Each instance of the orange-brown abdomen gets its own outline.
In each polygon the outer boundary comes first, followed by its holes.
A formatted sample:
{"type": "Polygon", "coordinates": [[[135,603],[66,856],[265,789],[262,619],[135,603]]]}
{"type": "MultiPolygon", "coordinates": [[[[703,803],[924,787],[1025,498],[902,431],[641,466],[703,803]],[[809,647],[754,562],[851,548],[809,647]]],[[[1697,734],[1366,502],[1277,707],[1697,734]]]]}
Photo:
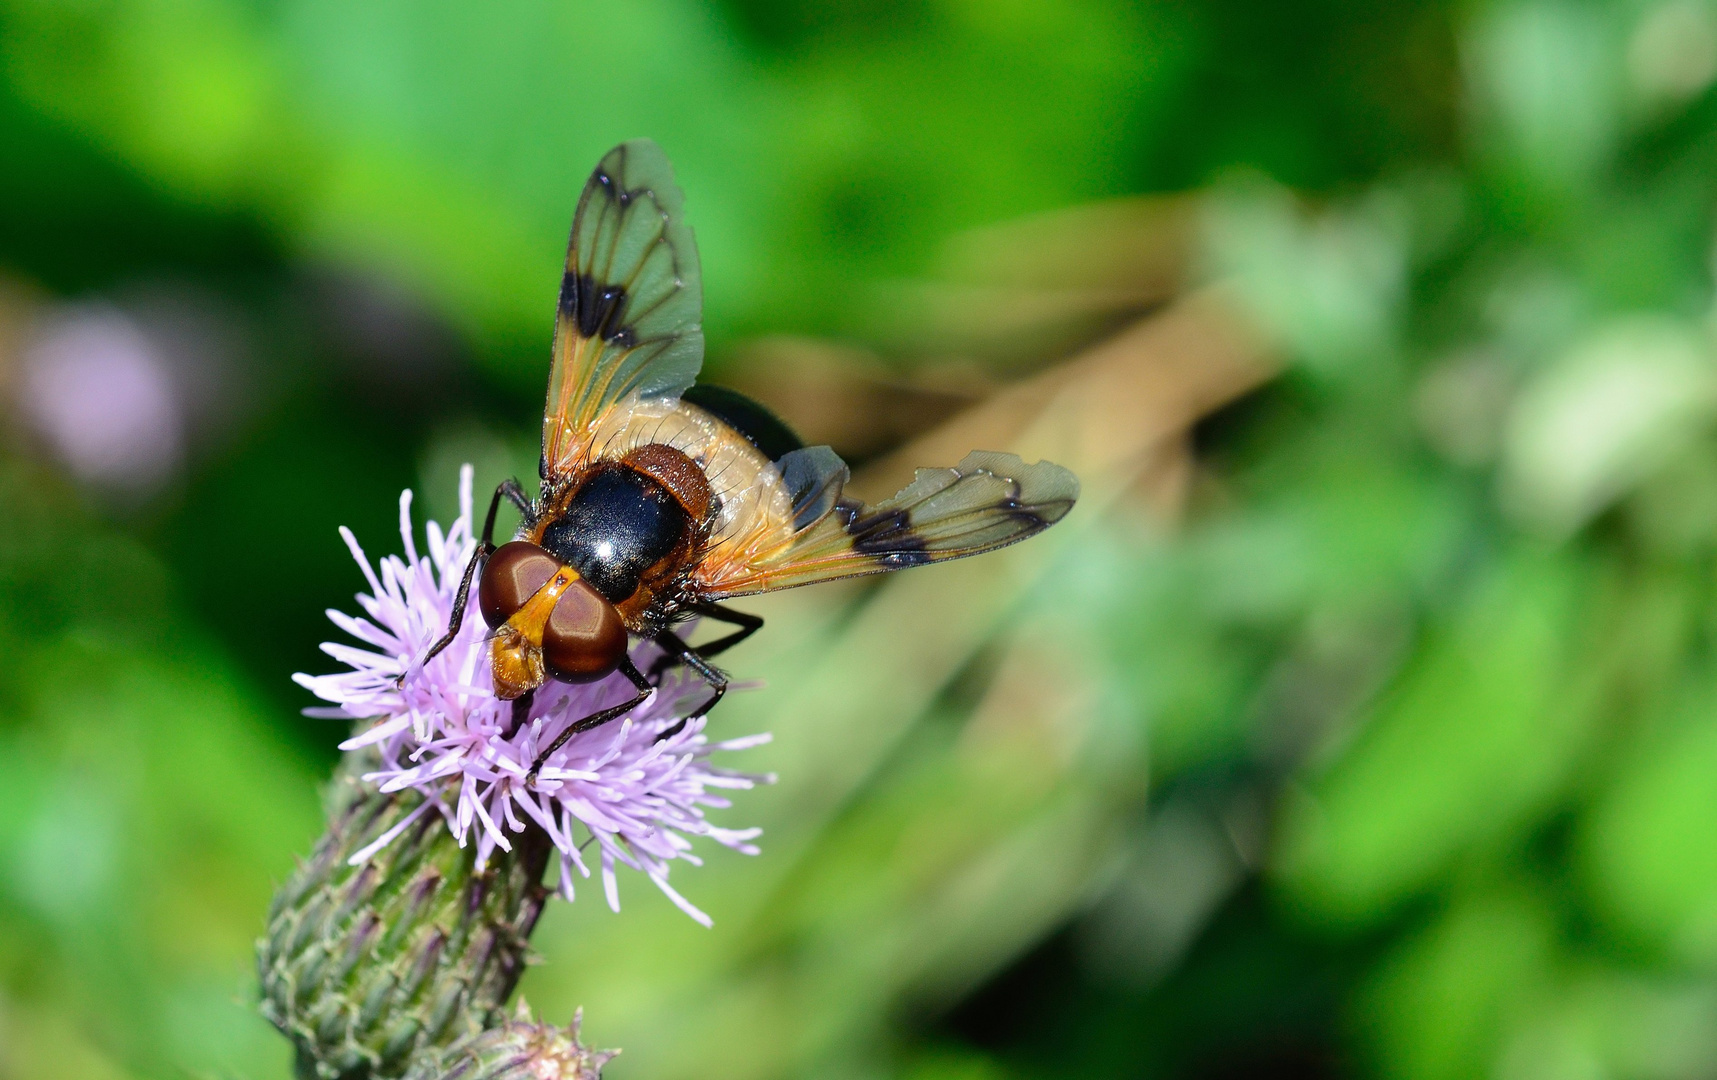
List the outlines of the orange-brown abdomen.
{"type": "Polygon", "coordinates": [[[675,498],[693,524],[702,522],[709,510],[712,499],[711,486],[702,468],[680,451],[668,445],[652,443],[636,447],[620,459],[622,463],[653,480],[675,498]]]}

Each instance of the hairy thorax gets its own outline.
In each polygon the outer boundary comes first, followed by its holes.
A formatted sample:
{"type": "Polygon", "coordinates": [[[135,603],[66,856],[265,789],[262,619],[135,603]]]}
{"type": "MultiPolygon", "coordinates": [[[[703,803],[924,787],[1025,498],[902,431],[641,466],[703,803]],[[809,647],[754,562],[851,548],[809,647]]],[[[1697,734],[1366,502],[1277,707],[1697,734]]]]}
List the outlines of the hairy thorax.
{"type": "Polygon", "coordinates": [[[579,574],[619,610],[628,627],[636,632],[659,616],[658,608],[675,594],[674,583],[684,574],[707,538],[715,502],[708,479],[701,468],[681,451],[663,444],[651,443],[635,447],[618,459],[599,461],[583,471],[540,519],[528,537],[579,574]]]}

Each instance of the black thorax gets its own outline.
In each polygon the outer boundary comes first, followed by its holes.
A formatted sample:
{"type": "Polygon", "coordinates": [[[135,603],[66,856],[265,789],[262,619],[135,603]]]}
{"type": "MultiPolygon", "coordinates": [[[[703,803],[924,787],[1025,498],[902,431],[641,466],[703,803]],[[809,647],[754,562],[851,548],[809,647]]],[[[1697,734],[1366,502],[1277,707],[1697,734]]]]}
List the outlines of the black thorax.
{"type": "Polygon", "coordinates": [[[564,513],[544,529],[541,546],[575,570],[612,603],[620,604],[635,594],[645,574],[677,549],[692,526],[683,508],[660,484],[624,465],[606,462],[589,475],[570,499],[564,513]]]}

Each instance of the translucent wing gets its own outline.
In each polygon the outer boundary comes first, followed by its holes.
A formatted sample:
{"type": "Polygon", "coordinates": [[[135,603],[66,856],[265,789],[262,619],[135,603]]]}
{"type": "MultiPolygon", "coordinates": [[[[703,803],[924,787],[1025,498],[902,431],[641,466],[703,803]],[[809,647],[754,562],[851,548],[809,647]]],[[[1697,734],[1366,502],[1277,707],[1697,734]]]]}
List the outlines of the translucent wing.
{"type": "Polygon", "coordinates": [[[990,551],[1034,535],[1065,516],[1077,498],[1080,484],[1070,470],[1046,461],[1028,465],[1015,455],[974,450],[954,468],[919,469],[913,482],[887,501],[869,507],[841,496],[847,467],[824,446],[789,453],[778,463],[790,512],[760,521],[752,530],[735,534],[709,553],[693,576],[699,593],[718,599],[915,566],[990,551]]]}
{"type": "Polygon", "coordinates": [[[698,406],[741,434],[771,460],[778,460],[790,452],[803,448],[805,444],[788,425],[762,404],[731,388],[707,383],[697,383],[683,393],[681,399],[698,406]]]}
{"type": "Polygon", "coordinates": [[[630,397],[671,399],[692,384],[702,364],[701,274],[694,238],[682,215],[683,197],[664,153],[650,140],[635,140],[617,146],[602,159],[585,186],[574,219],[559,300],[543,442],[543,475],[568,470],[587,448],[592,431],[607,410],[630,397]]]}

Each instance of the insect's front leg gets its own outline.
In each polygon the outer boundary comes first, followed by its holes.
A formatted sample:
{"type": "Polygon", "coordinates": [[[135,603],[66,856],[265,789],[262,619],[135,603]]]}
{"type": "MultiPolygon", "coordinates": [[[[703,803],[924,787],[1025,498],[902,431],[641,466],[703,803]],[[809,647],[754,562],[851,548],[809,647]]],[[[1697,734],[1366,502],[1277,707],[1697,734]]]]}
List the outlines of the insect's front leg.
{"type": "MultiPolygon", "coordinates": [[[[455,596],[448,627],[444,636],[431,647],[418,664],[419,669],[449,646],[456,638],[463,623],[472,582],[480,567],[494,550],[493,533],[500,500],[505,497],[519,508],[527,523],[532,519],[533,510],[517,479],[509,478],[501,483],[493,493],[480,539],[463,573],[461,584],[455,596]]],[[[407,672],[402,672],[395,679],[395,689],[402,688],[407,672]]]]}
{"type": "Polygon", "coordinates": [[[527,774],[525,783],[527,787],[534,785],[537,775],[550,756],[576,735],[607,723],[624,715],[641,704],[656,690],[629,658],[622,656],[619,669],[637,689],[637,695],[627,702],[601,710],[575,722],[562,731],[536,758],[527,774]]]}

